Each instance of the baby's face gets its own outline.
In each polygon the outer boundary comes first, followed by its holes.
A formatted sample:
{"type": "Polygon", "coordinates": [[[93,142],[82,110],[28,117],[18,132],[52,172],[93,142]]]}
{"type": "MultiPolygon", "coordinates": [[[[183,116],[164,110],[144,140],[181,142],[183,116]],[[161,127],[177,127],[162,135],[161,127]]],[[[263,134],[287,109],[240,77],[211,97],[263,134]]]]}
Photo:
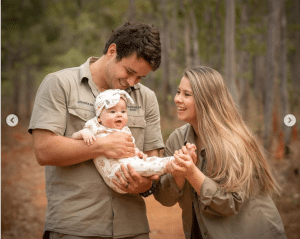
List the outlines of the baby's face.
{"type": "Polygon", "coordinates": [[[125,126],[126,126],[128,120],[127,113],[127,106],[124,99],[121,98],[118,104],[111,108],[107,109],[104,108],[100,115],[98,119],[99,123],[107,127],[117,129],[121,129],[125,126]]]}

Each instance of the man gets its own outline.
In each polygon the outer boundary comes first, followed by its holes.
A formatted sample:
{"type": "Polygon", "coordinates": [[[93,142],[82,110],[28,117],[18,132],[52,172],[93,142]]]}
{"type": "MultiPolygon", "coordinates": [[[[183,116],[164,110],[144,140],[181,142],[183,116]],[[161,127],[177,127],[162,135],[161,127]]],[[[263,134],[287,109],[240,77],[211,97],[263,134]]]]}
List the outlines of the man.
{"type": "Polygon", "coordinates": [[[45,167],[46,193],[48,202],[46,214],[44,238],[82,239],[87,238],[123,238],[140,239],[149,238],[149,228],[146,215],[145,203],[141,196],[146,196],[153,191],[152,181],[159,177],[145,178],[137,174],[129,165],[128,170],[123,167],[123,171],[126,181],[118,174],[119,180],[116,185],[129,194],[118,194],[108,187],[96,169],[91,159],[103,155],[109,158],[119,158],[130,157],[134,155],[134,145],[131,138],[124,133],[116,132],[104,138],[98,138],[92,146],[85,145],[83,141],[71,139],[72,134],[82,128],[87,120],[95,117],[93,105],[96,96],[101,92],[108,89],[125,89],[133,99],[135,104],[128,107],[128,125],[136,141],[136,146],[150,156],[157,156],[160,149],[164,147],[161,135],[159,109],[155,93],[138,82],[152,70],[156,70],[159,66],[161,59],[161,49],[159,33],[155,27],[140,23],[125,23],[113,32],[106,44],[102,56],[98,58],[91,57],[82,66],[62,70],[48,75],[41,84],[37,93],[28,132],[33,134],[33,144],[38,163],[45,167]]]}

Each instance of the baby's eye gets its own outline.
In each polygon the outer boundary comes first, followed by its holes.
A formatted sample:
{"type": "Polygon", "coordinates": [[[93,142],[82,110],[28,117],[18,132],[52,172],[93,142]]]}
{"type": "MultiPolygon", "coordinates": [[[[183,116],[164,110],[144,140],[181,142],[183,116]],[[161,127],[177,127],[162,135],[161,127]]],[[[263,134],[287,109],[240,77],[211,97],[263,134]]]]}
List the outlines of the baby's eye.
{"type": "Polygon", "coordinates": [[[124,110],[120,112],[125,113],[128,111],[124,110]]]}
{"type": "Polygon", "coordinates": [[[115,113],[115,111],[113,110],[111,110],[110,113],[115,113]]]}

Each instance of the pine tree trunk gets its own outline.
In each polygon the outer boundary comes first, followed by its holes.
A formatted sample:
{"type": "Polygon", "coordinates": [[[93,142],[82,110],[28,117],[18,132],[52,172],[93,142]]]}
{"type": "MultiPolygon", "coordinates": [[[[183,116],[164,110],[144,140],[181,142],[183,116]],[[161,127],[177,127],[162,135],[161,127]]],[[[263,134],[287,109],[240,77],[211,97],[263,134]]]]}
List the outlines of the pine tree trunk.
{"type": "Polygon", "coordinates": [[[128,14],[128,18],[127,16],[129,22],[135,21],[136,19],[136,13],[135,0],[129,0],[128,14]]]}
{"type": "Polygon", "coordinates": [[[278,5],[278,0],[268,0],[269,15],[268,20],[267,46],[267,75],[265,83],[265,90],[264,94],[265,98],[264,107],[264,145],[267,150],[270,150],[272,141],[272,117],[274,106],[274,98],[275,88],[276,80],[275,82],[276,74],[276,47],[277,41],[276,41],[278,34],[277,35],[278,5]]]}
{"type": "MultiPolygon", "coordinates": [[[[249,52],[245,49],[248,44],[248,37],[246,33],[242,33],[242,45],[243,49],[240,54],[239,53],[240,57],[239,63],[241,75],[239,78],[240,88],[240,96],[239,100],[243,117],[246,121],[247,119],[249,107],[248,103],[249,99],[249,90],[250,92],[249,80],[247,77],[249,69],[249,52]]],[[[248,17],[247,6],[244,2],[241,7],[241,23],[240,28],[243,29],[247,28],[248,24],[248,17]]]]}
{"type": "Polygon", "coordinates": [[[198,33],[198,27],[196,18],[193,6],[190,6],[190,17],[192,25],[192,47],[193,57],[192,64],[193,66],[197,66],[200,64],[199,53],[198,33]]]}
{"type": "MultiPolygon", "coordinates": [[[[300,92],[300,49],[300,32],[298,29],[294,34],[293,39],[294,37],[294,49],[297,49],[292,53],[291,57],[291,61],[292,85],[292,97],[293,97],[292,101],[291,110],[294,111],[295,109],[299,109],[300,105],[300,96],[299,98],[300,92]]],[[[300,1],[298,0],[294,0],[293,3],[293,10],[292,14],[293,18],[292,20],[293,22],[294,28],[299,26],[300,24],[300,1]]]]}
{"type": "MultiPolygon", "coordinates": [[[[285,116],[286,115],[290,113],[290,107],[288,98],[287,77],[287,44],[286,46],[287,40],[287,31],[286,26],[287,22],[286,19],[286,15],[285,0],[281,0],[282,4],[280,28],[281,32],[280,33],[280,39],[279,66],[279,75],[280,85],[279,89],[280,93],[281,109],[281,118],[282,120],[285,116]]],[[[286,126],[283,122],[283,120],[282,121],[283,125],[284,137],[285,145],[288,145],[290,142],[291,132],[291,128],[286,126]]]]}
{"type": "Polygon", "coordinates": [[[167,116],[169,115],[168,98],[168,97],[170,93],[170,85],[169,81],[170,75],[169,52],[168,41],[169,43],[169,35],[168,26],[169,24],[166,16],[167,14],[166,4],[166,0],[161,0],[162,18],[162,22],[163,30],[161,35],[162,41],[162,63],[163,83],[163,107],[164,111],[167,116]]]}
{"type": "Polygon", "coordinates": [[[190,26],[189,17],[186,10],[184,8],[184,33],[185,51],[185,60],[186,68],[190,68],[192,64],[191,49],[191,39],[190,41],[191,31],[190,26]]]}
{"type": "Polygon", "coordinates": [[[235,0],[226,0],[226,10],[225,31],[225,79],[226,79],[229,90],[235,101],[238,105],[238,95],[235,76],[236,77],[235,69],[236,65],[235,60],[235,0]]]}

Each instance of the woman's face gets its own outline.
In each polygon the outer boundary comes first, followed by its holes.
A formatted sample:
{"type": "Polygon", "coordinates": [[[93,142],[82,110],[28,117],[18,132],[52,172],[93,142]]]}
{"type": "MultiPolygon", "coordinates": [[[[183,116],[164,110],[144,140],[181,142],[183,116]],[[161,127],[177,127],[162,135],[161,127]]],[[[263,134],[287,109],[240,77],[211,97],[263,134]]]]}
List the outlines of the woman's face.
{"type": "Polygon", "coordinates": [[[177,93],[175,96],[174,101],[177,107],[177,109],[178,119],[179,119],[188,123],[195,127],[197,122],[196,110],[195,105],[194,97],[189,80],[185,77],[184,76],[181,80],[180,84],[178,87],[177,93]]]}

